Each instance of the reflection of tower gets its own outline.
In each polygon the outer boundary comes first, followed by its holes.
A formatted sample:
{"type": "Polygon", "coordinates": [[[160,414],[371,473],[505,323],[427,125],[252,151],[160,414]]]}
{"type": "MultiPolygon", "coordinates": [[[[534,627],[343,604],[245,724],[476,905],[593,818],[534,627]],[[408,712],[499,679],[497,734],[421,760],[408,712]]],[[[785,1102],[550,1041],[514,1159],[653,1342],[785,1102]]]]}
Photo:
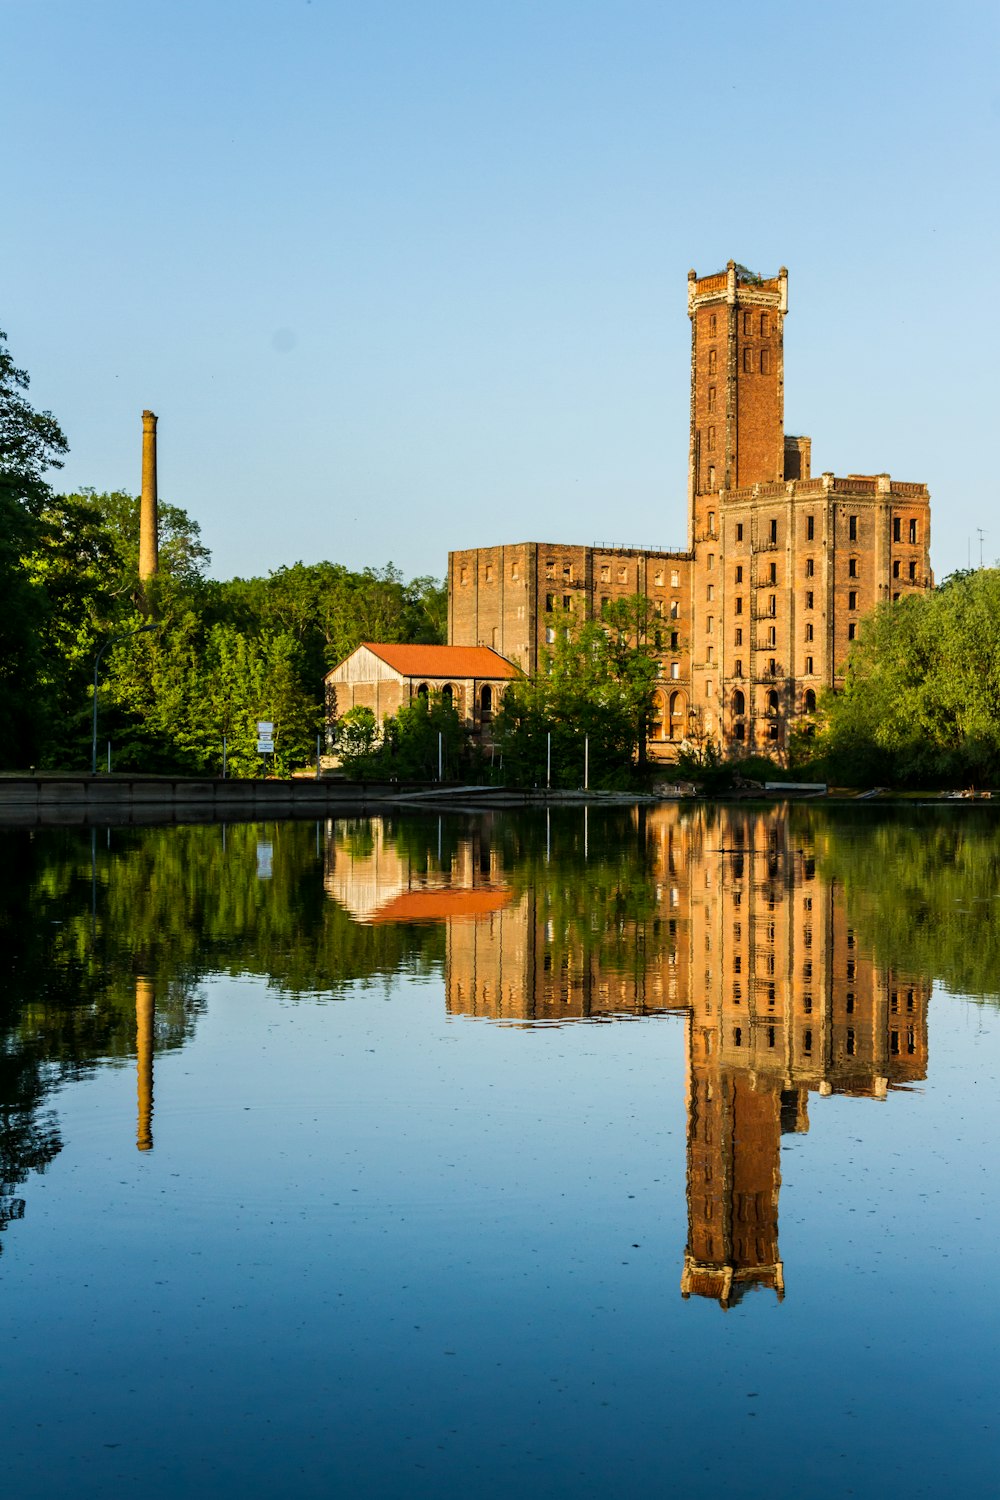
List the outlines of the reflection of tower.
{"type": "Polygon", "coordinates": [[[926,1074],[928,983],[882,968],[859,947],[841,882],[825,879],[810,848],[796,848],[786,815],[733,811],[720,820],[714,860],[704,849],[690,866],[688,1093],[688,1240],[681,1292],[718,1298],[725,1307],[750,1283],[772,1285],[781,1296],[784,1281],[776,1242],[781,1133],[808,1130],[808,1091],[879,1099],[926,1074]]]}
{"type": "Polygon", "coordinates": [[[136,1032],[138,1120],[137,1127],[137,1149],[142,1152],[153,1148],[152,1126],[153,1100],[153,1054],[155,1007],[155,994],[152,980],[139,975],[136,980],[136,1032]]]}
{"type": "Polygon", "coordinates": [[[780,1137],[788,1103],[773,1082],[757,1082],[748,1073],[719,1067],[713,1029],[688,1020],[688,1167],[687,1190],[689,1229],[681,1283],[682,1296],[698,1295],[716,1298],[724,1308],[734,1304],[752,1284],[774,1288],[780,1300],[784,1292],[783,1269],[778,1250],[778,1198],[780,1182],[780,1137]]]}

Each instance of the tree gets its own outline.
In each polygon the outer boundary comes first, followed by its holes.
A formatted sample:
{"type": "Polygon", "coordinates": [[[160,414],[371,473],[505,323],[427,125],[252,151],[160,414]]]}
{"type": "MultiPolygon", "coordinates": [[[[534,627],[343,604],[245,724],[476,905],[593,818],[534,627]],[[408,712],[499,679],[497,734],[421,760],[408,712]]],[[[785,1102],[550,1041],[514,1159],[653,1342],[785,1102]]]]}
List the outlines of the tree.
{"type": "MultiPolygon", "coordinates": [[[[118,592],[138,605],[143,596],[138,577],[139,559],[140,498],[124,491],[98,492],[89,489],[69,497],[69,501],[89,505],[100,518],[119,555],[116,576],[118,592]]],[[[168,582],[176,588],[192,588],[203,578],[211,557],[209,549],[202,543],[200,526],[183,508],[162,501],[158,502],[158,585],[168,582]]]]}
{"type": "Polygon", "coordinates": [[[387,775],[404,780],[432,780],[438,778],[439,752],[445,777],[455,774],[463,760],[467,737],[459,716],[452,703],[436,692],[429,695],[419,694],[384,722],[381,764],[387,775]]]}
{"type": "Polygon", "coordinates": [[[59,467],[69,445],[51,413],[34,411],[24,394],[30,383],[25,371],[16,367],[6,347],[6,336],[0,331],[0,599],[0,718],[4,726],[2,763],[16,766],[36,757],[41,741],[41,715],[37,689],[41,666],[39,635],[45,615],[45,597],[37,581],[24,566],[24,559],[40,544],[41,514],[52,492],[44,477],[46,470],[59,467]]]}
{"type": "Polygon", "coordinates": [[[356,706],[345,713],[337,723],[337,743],[342,767],[350,778],[363,780],[368,778],[376,768],[379,731],[377,720],[373,711],[368,707],[356,706]]]}
{"type": "Polygon", "coordinates": [[[552,781],[555,786],[582,786],[584,770],[584,738],[588,741],[590,782],[596,786],[623,785],[631,778],[635,757],[642,761],[657,669],[654,643],[647,640],[652,608],[644,596],[634,596],[607,607],[600,621],[579,621],[571,611],[552,611],[553,643],[535,677],[512,682],[506,690],[493,726],[509,780],[518,784],[543,785],[546,779],[549,739],[551,734],[552,781]]]}
{"type": "Polygon", "coordinates": [[[925,785],[994,781],[1000,778],[1000,570],[986,569],[953,577],[941,589],[879,606],[864,622],[848,663],[844,691],[827,696],[821,705],[821,730],[816,743],[831,780],[925,785]]]}

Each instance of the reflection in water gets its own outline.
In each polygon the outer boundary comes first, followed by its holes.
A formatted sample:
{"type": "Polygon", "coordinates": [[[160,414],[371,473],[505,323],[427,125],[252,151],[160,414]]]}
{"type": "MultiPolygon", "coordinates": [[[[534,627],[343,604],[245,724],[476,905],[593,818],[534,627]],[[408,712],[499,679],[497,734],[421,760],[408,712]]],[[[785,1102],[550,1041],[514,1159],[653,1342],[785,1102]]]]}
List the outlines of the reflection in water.
{"type": "Polygon", "coordinates": [[[515,1026],[683,1014],[686,1029],[688,1222],[681,1291],[732,1304],[753,1284],[784,1292],[778,1233],[781,1134],[807,1131],[809,1092],[881,1099],[927,1074],[927,1006],[932,978],[980,994],[1000,970],[999,862],[992,825],[968,813],[847,816],[815,807],[771,810],[671,806],[650,809],[413,818],[118,830],[105,841],[78,832],[6,833],[0,868],[0,1044],[0,1228],[24,1212],[19,1186],[58,1154],[61,1138],[45,1100],[56,1085],[109,1062],[137,1067],[137,1150],[152,1150],[154,1053],[186,1044],[204,1004],[199,985],[211,973],[263,975],[280,994],[318,1000],[397,975],[443,975],[446,1013],[515,1026]]]}
{"type": "Polygon", "coordinates": [[[155,1003],[153,982],[147,977],[139,976],[136,980],[136,1036],[138,1121],[137,1128],[137,1150],[142,1151],[152,1150],[153,1078],[155,1003]]]}
{"type": "Polygon", "coordinates": [[[637,812],[625,839],[632,858],[623,866],[606,847],[582,868],[571,857],[553,867],[547,829],[544,862],[530,846],[495,841],[491,823],[473,824],[447,856],[395,843],[380,820],[329,829],[326,892],[359,922],[441,921],[446,927],[445,1000],[449,1013],[521,1024],[684,1011],[687,1031],[688,1233],[680,1290],[732,1305],[754,1284],[785,1293],[777,1233],[781,1134],[808,1131],[808,1093],[878,1098],[926,1076],[929,983],[878,964],[861,947],[847,914],[844,885],[820,873],[814,853],[798,844],[786,814],[735,809],[716,816],[667,808],[637,812]]]}

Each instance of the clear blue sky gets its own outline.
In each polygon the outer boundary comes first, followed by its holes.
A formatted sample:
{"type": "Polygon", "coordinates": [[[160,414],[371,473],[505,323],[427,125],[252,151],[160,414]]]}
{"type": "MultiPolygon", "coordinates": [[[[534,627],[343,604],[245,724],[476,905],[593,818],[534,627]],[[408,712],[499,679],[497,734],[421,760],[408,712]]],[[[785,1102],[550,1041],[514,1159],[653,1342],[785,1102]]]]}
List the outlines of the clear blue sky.
{"type": "Polygon", "coordinates": [[[938,576],[978,556],[977,525],[986,529],[985,560],[1000,556],[996,453],[978,447],[996,427],[995,290],[998,243],[998,12],[994,3],[685,4],[621,0],[0,0],[3,130],[0,325],[32,379],[32,399],[62,420],[72,451],[59,487],[138,488],[141,409],[160,414],[160,493],[199,519],[219,577],[323,558],[443,575],[448,548],[530,538],[684,546],[689,341],[685,273],[719,269],[730,256],[762,272],[790,267],[790,315],[786,324],[786,428],[812,435],[814,470],[882,472],[931,485],[938,576]]]}

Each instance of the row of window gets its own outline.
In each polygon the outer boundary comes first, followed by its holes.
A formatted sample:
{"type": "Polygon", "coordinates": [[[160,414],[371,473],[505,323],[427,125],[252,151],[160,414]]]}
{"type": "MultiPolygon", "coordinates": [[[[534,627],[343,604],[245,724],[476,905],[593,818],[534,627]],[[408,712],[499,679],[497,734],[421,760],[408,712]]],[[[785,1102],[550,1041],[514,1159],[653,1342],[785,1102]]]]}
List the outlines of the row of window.
{"type": "MultiPolygon", "coordinates": [[[[760,337],[768,337],[771,332],[771,316],[769,312],[763,310],[759,315],[744,309],[743,318],[743,334],[749,336],[755,332],[755,328],[759,328],[760,337]]],[[[711,313],[708,319],[708,327],[709,337],[714,338],[718,336],[718,321],[717,314],[711,313]]]]}
{"type": "MultiPolygon", "coordinates": [[[[479,704],[481,715],[484,719],[491,718],[494,704],[494,689],[488,685],[483,685],[480,691],[479,704]]],[[[444,705],[451,707],[457,702],[461,702],[463,697],[463,690],[451,684],[445,684],[441,690],[441,700],[444,705]]],[[[428,683],[424,682],[419,684],[416,691],[418,698],[428,699],[430,695],[430,688],[428,683]]]]}
{"type": "MultiPolygon", "coordinates": [[[[844,1047],[846,1055],[853,1057],[856,1053],[856,1033],[854,1028],[845,1028],[844,1047]]],[[[902,1050],[899,1030],[891,1029],[889,1033],[889,1050],[891,1055],[899,1056],[902,1050]]],[[[907,1028],[905,1043],[906,1054],[913,1056],[917,1048],[914,1028],[907,1028]]],[[[811,1028],[806,1028],[803,1033],[803,1052],[808,1054],[812,1052],[813,1036],[811,1028]]],[[[741,1047],[743,1043],[743,1027],[735,1026],[732,1033],[734,1047],[741,1047]]],[[[776,1027],[770,1024],[767,1028],[767,1044],[770,1049],[776,1046],[776,1027]]]]}
{"type": "MultiPolygon", "coordinates": [[[[766,538],[768,545],[778,545],[778,518],[770,518],[767,525],[766,538]]],[[[918,522],[916,518],[909,518],[907,522],[907,540],[912,546],[918,543],[918,522]]],[[[805,515],[805,541],[815,541],[815,515],[805,515]]],[[[848,532],[849,540],[854,541],[858,540],[858,524],[859,516],[851,513],[848,517],[848,532]]],[[[893,517],[893,542],[902,542],[902,517],[893,517]]],[[[714,537],[716,533],[716,513],[710,510],[707,517],[709,535],[714,537]]],[[[736,526],[736,542],[744,541],[744,523],[738,522],[736,526]]],[[[709,447],[714,448],[714,427],[709,427],[709,447]]],[[[712,468],[709,474],[715,474],[712,468]]]]}
{"type": "MultiPolygon", "coordinates": [[[[806,676],[815,675],[814,656],[808,655],[803,658],[804,666],[802,675],[806,676]]],[[[764,675],[773,678],[780,675],[776,658],[769,658],[767,667],[764,675]]],[[[733,676],[741,680],[744,676],[744,666],[742,658],[736,658],[733,664],[733,676]]],[[[708,657],[709,665],[713,658],[708,657]]]]}

